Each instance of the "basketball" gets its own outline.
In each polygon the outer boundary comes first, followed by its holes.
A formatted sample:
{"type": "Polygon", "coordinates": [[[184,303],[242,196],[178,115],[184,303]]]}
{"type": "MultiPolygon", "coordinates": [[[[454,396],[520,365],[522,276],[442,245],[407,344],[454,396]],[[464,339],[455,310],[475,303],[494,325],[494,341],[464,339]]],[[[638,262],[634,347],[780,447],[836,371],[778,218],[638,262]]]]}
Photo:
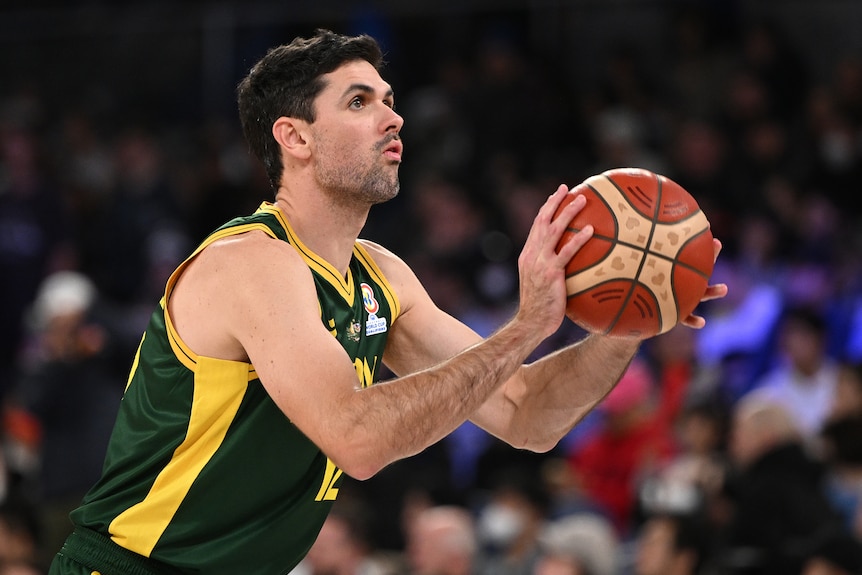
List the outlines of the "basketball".
{"type": "Polygon", "coordinates": [[[557,214],[580,192],[586,197],[586,205],[569,224],[557,246],[557,251],[588,223],[594,226],[594,234],[566,265],[567,317],[589,332],[613,336],[651,337],[668,331],[692,313],[705,293],[714,265],[713,238],[707,218],[694,198],[682,187],[666,177],[644,169],[620,167],[589,178],[570,192],[557,210],[557,214]]]}

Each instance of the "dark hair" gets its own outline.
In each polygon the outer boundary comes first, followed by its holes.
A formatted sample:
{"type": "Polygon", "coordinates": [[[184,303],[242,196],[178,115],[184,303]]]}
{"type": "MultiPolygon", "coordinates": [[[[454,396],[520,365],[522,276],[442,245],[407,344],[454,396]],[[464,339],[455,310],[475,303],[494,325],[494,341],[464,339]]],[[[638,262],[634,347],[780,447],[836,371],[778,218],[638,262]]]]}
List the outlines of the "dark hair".
{"type": "Polygon", "coordinates": [[[709,562],[712,549],[711,544],[712,531],[705,516],[699,512],[676,512],[671,511],[654,514],[650,518],[660,521],[668,521],[674,528],[673,545],[674,550],[678,552],[692,552],[695,556],[692,573],[700,573],[709,562]]]}
{"type": "Polygon", "coordinates": [[[283,116],[301,119],[310,123],[315,121],[313,102],[325,86],[321,76],[332,72],[345,63],[364,59],[379,71],[383,65],[382,51],[376,40],[367,35],[347,36],[319,28],[312,37],[307,38],[297,37],[291,43],[271,48],[254,66],[236,88],[240,120],[245,137],[252,151],[262,162],[273,191],[277,190],[283,169],[280,148],[276,146],[271,131],[275,120],[283,116]]]}
{"type": "Polygon", "coordinates": [[[830,448],[830,463],[834,465],[862,465],[862,425],[862,414],[853,414],[825,422],[820,434],[830,448]]]}
{"type": "Polygon", "coordinates": [[[804,305],[791,306],[784,310],[783,317],[783,323],[785,326],[790,325],[803,329],[815,335],[820,338],[826,337],[828,330],[828,324],[822,313],[817,309],[813,307],[804,305]]]}

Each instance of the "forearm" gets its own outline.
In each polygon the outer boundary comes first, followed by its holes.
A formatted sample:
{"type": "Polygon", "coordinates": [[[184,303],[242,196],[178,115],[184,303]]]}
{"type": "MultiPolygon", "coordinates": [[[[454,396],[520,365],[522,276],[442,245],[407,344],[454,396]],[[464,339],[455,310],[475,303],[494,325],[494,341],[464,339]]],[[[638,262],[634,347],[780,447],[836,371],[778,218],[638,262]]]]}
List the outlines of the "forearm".
{"type": "Polygon", "coordinates": [[[551,448],[567,433],[597,404],[603,399],[619,380],[639,348],[640,342],[636,340],[612,338],[591,335],[577,343],[557,351],[523,367],[520,374],[522,389],[518,397],[512,398],[516,408],[512,414],[510,436],[518,438],[530,448],[539,451],[545,451],[551,448]]]}
{"type": "Polygon", "coordinates": [[[383,382],[355,392],[343,412],[351,415],[344,420],[347,440],[343,451],[353,463],[352,470],[345,469],[346,461],[340,466],[355,477],[369,477],[391,462],[416,454],[446,436],[469,418],[490,395],[512,376],[542,339],[527,325],[514,319],[488,338],[436,366],[391,381],[383,382]]]}

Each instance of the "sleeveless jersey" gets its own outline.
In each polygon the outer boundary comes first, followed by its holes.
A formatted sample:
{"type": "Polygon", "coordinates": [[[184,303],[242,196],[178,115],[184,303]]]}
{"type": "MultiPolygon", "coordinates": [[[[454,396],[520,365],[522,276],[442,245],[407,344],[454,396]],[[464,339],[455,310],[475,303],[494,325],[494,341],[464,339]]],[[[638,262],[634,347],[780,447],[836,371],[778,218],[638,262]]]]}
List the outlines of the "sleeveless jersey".
{"type": "Polygon", "coordinates": [[[315,281],[322,321],[352,360],[362,387],[372,384],[379,369],[389,329],[399,312],[399,301],[366,249],[356,242],[346,278],[304,246],[276,206],[266,202],[252,215],[232,220],[211,234],[168,280],[165,295],[151,317],[134,360],[106,456],[102,477],[71,516],[74,524],[108,535],[118,544],[141,555],[196,574],[287,574],[300,560],[314,541],[337,495],[342,473],[278,408],[260,383],[252,364],[198,356],[185,345],[173,327],[166,304],[181,272],[197,253],[216,240],[256,229],[291,244],[307,262],[315,281]]]}

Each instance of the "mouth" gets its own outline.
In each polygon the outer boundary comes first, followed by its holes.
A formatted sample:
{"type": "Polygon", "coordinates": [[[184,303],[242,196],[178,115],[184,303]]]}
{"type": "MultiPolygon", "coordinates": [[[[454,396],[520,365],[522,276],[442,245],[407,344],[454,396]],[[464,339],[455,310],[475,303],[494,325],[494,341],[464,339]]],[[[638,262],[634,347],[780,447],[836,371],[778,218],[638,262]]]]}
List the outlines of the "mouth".
{"type": "Polygon", "coordinates": [[[393,139],[383,150],[383,155],[392,161],[396,162],[400,162],[401,160],[403,149],[403,143],[399,140],[393,139]]]}

